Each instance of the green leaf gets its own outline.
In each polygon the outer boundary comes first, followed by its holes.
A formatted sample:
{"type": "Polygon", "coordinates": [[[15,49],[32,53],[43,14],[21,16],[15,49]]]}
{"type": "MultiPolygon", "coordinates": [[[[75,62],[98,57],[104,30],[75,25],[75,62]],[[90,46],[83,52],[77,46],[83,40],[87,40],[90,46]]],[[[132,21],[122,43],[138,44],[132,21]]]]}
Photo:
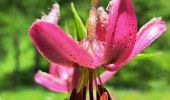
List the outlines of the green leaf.
{"type": "Polygon", "coordinates": [[[67,23],[65,23],[64,29],[67,34],[68,32],[68,35],[72,35],[71,36],[74,40],[78,40],[77,37],[77,31],[75,27],[76,26],[70,25],[67,23]],[[70,30],[71,29],[73,30],[70,30]]]}
{"type": "Polygon", "coordinates": [[[137,55],[134,59],[136,60],[140,60],[152,58],[158,56],[159,56],[163,53],[160,52],[156,52],[158,53],[145,54],[141,54],[137,55]]]}
{"type": "Polygon", "coordinates": [[[82,21],[75,8],[73,3],[71,3],[71,9],[74,16],[74,18],[76,26],[78,37],[78,39],[79,41],[85,37],[87,33],[86,29],[82,21]]]}

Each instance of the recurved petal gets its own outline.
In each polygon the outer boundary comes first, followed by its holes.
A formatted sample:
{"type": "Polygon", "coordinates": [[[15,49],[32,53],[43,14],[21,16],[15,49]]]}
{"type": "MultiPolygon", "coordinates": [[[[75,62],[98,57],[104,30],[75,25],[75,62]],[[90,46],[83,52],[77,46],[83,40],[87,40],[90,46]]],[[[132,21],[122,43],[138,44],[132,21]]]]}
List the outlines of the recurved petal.
{"type": "Polygon", "coordinates": [[[59,20],[60,15],[59,6],[56,2],[54,5],[53,3],[53,6],[51,10],[48,15],[41,16],[43,17],[39,20],[46,22],[54,24],[58,25],[57,24],[59,20]]]}
{"type": "Polygon", "coordinates": [[[147,47],[155,40],[165,32],[167,28],[165,22],[160,18],[154,18],[151,20],[142,27],[139,31],[137,35],[137,40],[135,44],[134,48],[130,56],[127,60],[120,64],[110,64],[105,66],[106,69],[111,70],[118,70],[126,64],[132,59],[145,49],[147,47]]]}
{"type": "Polygon", "coordinates": [[[115,64],[118,64],[123,62],[128,58],[132,51],[136,40],[137,26],[136,17],[135,12],[132,5],[132,1],[130,0],[112,0],[109,7],[109,14],[107,31],[105,49],[105,59],[107,63],[109,63],[111,62],[115,64]]]}
{"type": "Polygon", "coordinates": [[[60,80],[68,81],[67,82],[67,83],[69,86],[69,90],[73,90],[71,89],[76,88],[77,84],[79,79],[80,73],[79,67],[74,67],[64,66],[57,64],[51,63],[50,65],[49,74],[50,74],[60,80]]]}
{"type": "Polygon", "coordinates": [[[35,46],[41,54],[51,62],[56,63],[61,65],[65,65],[69,66],[74,64],[76,63],[80,65],[81,66],[86,66],[92,68],[91,66],[93,65],[93,60],[89,53],[82,47],[76,42],[71,38],[67,36],[63,30],[59,27],[53,24],[48,23],[40,21],[35,21],[29,31],[30,35],[31,38],[35,46]]]}
{"type": "Polygon", "coordinates": [[[66,93],[64,92],[69,92],[69,86],[67,82],[68,81],[65,81],[58,79],[51,75],[44,72],[38,71],[40,72],[36,73],[34,78],[37,83],[49,89],[50,90],[57,92],[61,92],[66,93]]]}
{"type": "Polygon", "coordinates": [[[53,75],[53,76],[62,80],[66,80],[71,76],[73,75],[74,69],[74,68],[68,66],[64,66],[57,64],[51,63],[50,65],[49,74],[53,75]]]}
{"type": "Polygon", "coordinates": [[[167,28],[165,23],[160,17],[158,18],[154,18],[152,19],[142,27],[139,31],[137,35],[137,40],[133,51],[131,56],[133,57],[137,55],[141,52],[147,47],[155,40],[159,37],[165,32],[167,28]]]}
{"type": "MultiPolygon", "coordinates": [[[[80,72],[79,67],[72,67],[64,66],[57,64],[51,63],[50,66],[49,70],[49,74],[41,72],[38,72],[37,75],[44,77],[44,79],[51,83],[54,81],[58,83],[57,84],[66,84],[67,86],[67,91],[72,91],[77,86],[80,74],[80,72]],[[41,76],[43,75],[47,76],[47,77],[41,76]],[[46,79],[49,77],[50,80],[46,79]],[[58,82],[59,81],[61,82],[58,82]]],[[[46,88],[50,88],[50,85],[49,87],[47,83],[47,85],[41,82],[41,80],[40,81],[40,83],[38,80],[37,84],[38,83],[46,87],[46,88]]],[[[56,90],[59,92],[61,91],[56,90]]],[[[39,79],[41,79],[42,78],[38,78],[39,79]]],[[[53,83],[55,84],[57,83],[53,83]]]]}

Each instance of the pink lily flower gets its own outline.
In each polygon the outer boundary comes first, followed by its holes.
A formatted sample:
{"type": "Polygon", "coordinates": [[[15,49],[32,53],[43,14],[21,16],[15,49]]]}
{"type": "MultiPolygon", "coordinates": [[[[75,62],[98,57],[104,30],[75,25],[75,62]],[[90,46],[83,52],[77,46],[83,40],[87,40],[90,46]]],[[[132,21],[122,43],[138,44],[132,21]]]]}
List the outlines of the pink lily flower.
{"type": "MultiPolygon", "coordinates": [[[[49,89],[50,90],[57,92],[65,93],[70,92],[75,88],[76,88],[76,86],[78,82],[78,80],[80,76],[80,72],[78,68],[74,67],[75,68],[71,67],[63,66],[52,63],[51,63],[49,67],[49,73],[44,72],[40,71],[39,71],[36,73],[34,78],[37,83],[49,89]]],[[[107,71],[102,74],[101,75],[102,82],[103,84],[109,79],[108,77],[105,81],[104,78],[108,76],[111,76],[115,73],[108,71],[107,73],[107,71]]],[[[99,83],[99,80],[96,82],[99,83]]],[[[95,87],[95,82],[94,85],[95,87]]],[[[95,81],[94,79],[93,81],[95,81]]]]}
{"type": "Polygon", "coordinates": [[[49,74],[44,72],[40,71],[35,74],[35,78],[34,76],[36,82],[51,90],[56,92],[60,92],[64,93],[67,92],[71,92],[73,88],[77,85],[78,81],[79,77],[78,79],[80,73],[79,72],[78,68],[75,67],[75,68],[68,67],[64,66],[58,65],[51,63],[50,66],[49,70],[49,74]]]}
{"type": "Polygon", "coordinates": [[[53,8],[49,14],[42,17],[41,19],[34,22],[29,30],[30,36],[35,46],[42,55],[50,62],[57,64],[55,68],[50,67],[50,73],[51,74],[44,74],[42,71],[37,73],[35,79],[37,82],[54,91],[64,92],[67,91],[72,91],[70,98],[70,100],[74,100],[76,98],[85,98],[84,92],[86,89],[88,83],[89,87],[89,91],[90,99],[93,100],[93,93],[92,89],[94,80],[97,87],[97,97],[105,97],[109,100],[111,99],[106,89],[101,85],[104,83],[110,78],[122,67],[126,64],[137,55],[141,52],[148,46],[164,32],[166,31],[166,26],[164,21],[160,18],[154,18],[143,26],[137,34],[137,24],[135,12],[131,0],[111,0],[108,7],[108,14],[101,6],[97,9],[96,5],[90,9],[88,23],[87,33],[87,37],[79,41],[75,41],[64,32],[57,24],[59,17],[59,7],[56,3],[53,8]],[[105,66],[103,67],[109,71],[102,72],[104,73],[100,75],[96,71],[99,66],[105,66]],[[67,78],[60,76],[63,70],[64,70],[62,66],[66,66],[67,72],[67,78]],[[78,75],[77,78],[79,82],[74,82],[74,78],[73,73],[79,73],[82,75],[78,75]],[[68,85],[69,83],[76,84],[76,86],[68,85]],[[73,72],[73,69],[80,69],[80,70],[73,72]],[[71,75],[68,70],[72,70],[71,75]],[[62,70],[60,73],[60,67],[62,70]],[[58,77],[56,73],[59,73],[58,77]]]}

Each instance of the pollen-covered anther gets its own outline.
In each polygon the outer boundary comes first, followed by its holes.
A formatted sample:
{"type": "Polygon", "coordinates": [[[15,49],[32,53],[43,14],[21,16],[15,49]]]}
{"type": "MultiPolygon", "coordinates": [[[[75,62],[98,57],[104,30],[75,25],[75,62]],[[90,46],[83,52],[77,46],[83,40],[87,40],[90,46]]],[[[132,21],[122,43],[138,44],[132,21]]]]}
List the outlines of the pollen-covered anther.
{"type": "Polygon", "coordinates": [[[96,31],[97,17],[97,12],[96,8],[92,7],[90,10],[89,14],[88,25],[88,36],[86,36],[90,39],[96,38],[96,31]]]}
{"type": "Polygon", "coordinates": [[[106,26],[108,23],[108,13],[104,11],[104,8],[103,7],[99,7],[97,10],[98,20],[102,27],[106,26]]]}
{"type": "Polygon", "coordinates": [[[100,96],[100,100],[108,100],[108,94],[109,93],[105,92],[100,96]]]}

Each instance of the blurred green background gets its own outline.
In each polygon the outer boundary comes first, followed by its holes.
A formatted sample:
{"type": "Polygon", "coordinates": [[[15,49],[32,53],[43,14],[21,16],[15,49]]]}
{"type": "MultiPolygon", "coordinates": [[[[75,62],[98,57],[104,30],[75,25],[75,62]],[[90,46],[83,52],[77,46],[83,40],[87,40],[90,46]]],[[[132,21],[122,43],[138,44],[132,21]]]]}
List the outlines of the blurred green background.
{"type": "MultiPolygon", "coordinates": [[[[48,62],[43,58],[39,54],[34,48],[28,35],[28,30],[32,22],[41,17],[43,13],[47,13],[50,9],[52,4],[56,2],[60,3],[61,15],[60,21],[59,23],[65,31],[71,33],[75,32],[75,25],[72,14],[70,8],[70,1],[74,2],[75,6],[84,22],[86,22],[88,15],[88,11],[90,7],[90,0],[0,0],[0,100],[57,100],[61,100],[69,96],[68,94],[63,94],[55,93],[43,88],[35,83],[33,79],[34,74],[40,69],[44,71],[48,71],[48,62]]],[[[145,59],[135,59],[118,72],[119,73],[109,81],[106,85],[113,96],[118,100],[170,100],[170,64],[169,60],[170,56],[170,29],[170,0],[133,0],[133,1],[137,15],[139,28],[153,17],[158,17],[160,16],[166,21],[168,28],[167,32],[163,35],[144,51],[146,53],[159,53],[159,55],[151,58],[145,59]]],[[[107,7],[109,0],[101,0],[100,5],[107,7]]]]}

